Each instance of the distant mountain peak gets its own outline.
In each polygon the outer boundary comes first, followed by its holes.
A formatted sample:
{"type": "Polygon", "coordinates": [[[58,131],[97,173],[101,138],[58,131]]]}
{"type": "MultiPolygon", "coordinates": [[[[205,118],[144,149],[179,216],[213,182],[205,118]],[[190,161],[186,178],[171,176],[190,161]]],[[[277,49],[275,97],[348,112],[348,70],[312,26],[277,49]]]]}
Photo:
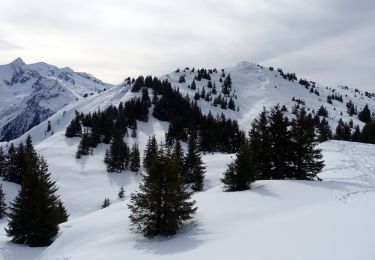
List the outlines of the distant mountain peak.
{"type": "Polygon", "coordinates": [[[9,64],[15,66],[20,66],[25,65],[25,62],[22,60],[23,59],[19,57],[17,58],[9,64]]]}

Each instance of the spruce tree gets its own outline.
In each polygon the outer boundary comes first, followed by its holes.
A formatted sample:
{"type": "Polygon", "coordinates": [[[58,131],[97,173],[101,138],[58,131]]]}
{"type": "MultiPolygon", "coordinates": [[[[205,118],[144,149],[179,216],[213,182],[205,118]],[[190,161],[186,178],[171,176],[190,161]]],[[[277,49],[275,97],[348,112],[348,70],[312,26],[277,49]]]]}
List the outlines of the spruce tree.
{"type": "Polygon", "coordinates": [[[52,122],[48,121],[47,130],[47,132],[50,132],[52,130],[51,123],[52,122]]]}
{"type": "Polygon", "coordinates": [[[191,219],[197,208],[194,207],[195,201],[191,201],[191,193],[187,191],[182,179],[178,172],[178,166],[169,149],[162,147],[158,150],[156,156],[152,160],[147,172],[144,176],[138,192],[131,195],[131,202],[129,206],[131,213],[129,217],[133,228],[138,232],[149,238],[159,235],[166,236],[174,235],[185,221],[191,219]]]}
{"type": "Polygon", "coordinates": [[[151,136],[153,137],[150,137],[147,144],[146,143],[146,148],[144,152],[143,162],[143,166],[146,171],[149,171],[152,163],[157,156],[158,150],[158,145],[155,136],[151,136]]]}
{"type": "Polygon", "coordinates": [[[132,149],[130,155],[130,159],[129,166],[130,170],[134,172],[138,172],[140,168],[140,154],[139,149],[137,144],[133,144],[132,149]]]}
{"type": "Polygon", "coordinates": [[[118,194],[119,199],[123,199],[125,196],[125,191],[123,186],[122,185],[118,194]]]}
{"type": "Polygon", "coordinates": [[[194,136],[195,135],[190,135],[188,142],[188,151],[185,157],[184,164],[186,172],[186,181],[188,184],[192,184],[191,188],[195,191],[202,191],[203,189],[203,184],[205,171],[205,167],[201,158],[201,155],[198,149],[196,140],[194,136]]]}
{"type": "Polygon", "coordinates": [[[232,192],[233,191],[239,191],[246,190],[250,189],[250,184],[256,180],[256,170],[254,166],[253,158],[250,146],[246,141],[241,147],[236,156],[235,161],[229,164],[228,168],[225,172],[223,177],[221,180],[224,184],[224,191],[232,192]]]}
{"type": "Polygon", "coordinates": [[[298,113],[292,123],[292,127],[291,131],[293,143],[293,171],[285,177],[289,178],[301,180],[314,180],[318,179],[316,174],[321,171],[324,166],[322,159],[321,149],[316,148],[317,142],[315,139],[315,128],[313,119],[311,114],[307,114],[303,107],[298,113]]]}
{"type": "Polygon", "coordinates": [[[81,134],[81,123],[77,112],[76,117],[71,121],[69,125],[66,129],[66,134],[65,132],[66,137],[79,137],[81,134]]]}
{"type": "Polygon", "coordinates": [[[109,207],[111,203],[109,199],[110,198],[105,198],[101,207],[103,209],[109,207]]]}
{"type": "Polygon", "coordinates": [[[176,163],[178,167],[178,172],[182,179],[186,180],[187,177],[185,163],[184,153],[182,149],[180,141],[176,140],[174,148],[172,152],[173,159],[176,163]]]}
{"type": "Polygon", "coordinates": [[[6,229],[7,235],[12,237],[12,240],[16,243],[27,244],[31,246],[46,246],[51,244],[53,237],[55,237],[58,231],[58,225],[61,220],[61,211],[58,206],[60,201],[56,193],[57,189],[54,182],[50,180],[50,176],[47,164],[42,156],[36,155],[28,159],[26,170],[19,194],[11,205],[9,214],[10,220],[6,229]]]}
{"type": "Polygon", "coordinates": [[[82,136],[82,137],[78,146],[78,148],[76,154],[76,158],[79,159],[80,159],[82,155],[88,155],[92,152],[91,143],[92,143],[91,140],[90,136],[88,133],[84,133],[82,136]]]}
{"type": "Polygon", "coordinates": [[[124,141],[122,136],[120,133],[116,133],[111,142],[110,147],[106,152],[104,160],[107,166],[107,171],[110,172],[121,172],[127,170],[128,166],[129,166],[130,156],[130,152],[128,147],[124,141]]]}
{"type": "Polygon", "coordinates": [[[324,118],[319,122],[317,131],[319,135],[318,136],[318,141],[320,142],[324,142],[329,140],[332,139],[332,132],[330,127],[329,124],[325,118],[324,118]]]}
{"type": "Polygon", "coordinates": [[[4,217],[6,215],[6,211],[7,207],[5,200],[5,194],[3,190],[2,184],[0,184],[0,219],[4,217]]]}
{"type": "Polygon", "coordinates": [[[63,204],[61,200],[58,200],[57,205],[57,209],[59,213],[59,223],[62,223],[68,221],[69,215],[67,212],[67,211],[63,205],[63,204]]]}
{"type": "Polygon", "coordinates": [[[249,135],[250,137],[250,146],[253,153],[253,157],[256,164],[255,166],[257,175],[260,179],[271,179],[271,170],[272,166],[271,157],[271,139],[268,120],[268,111],[264,108],[262,112],[260,113],[259,118],[253,121],[249,135]]]}
{"type": "Polygon", "coordinates": [[[291,165],[293,158],[293,153],[292,155],[293,148],[291,142],[291,137],[288,128],[290,124],[288,119],[283,113],[280,109],[279,105],[276,105],[271,111],[269,118],[269,127],[271,148],[270,158],[272,165],[271,171],[270,171],[272,179],[282,179],[286,178],[292,169],[291,165]]]}
{"type": "Polygon", "coordinates": [[[196,83],[194,79],[191,84],[191,88],[192,90],[196,90],[196,83]]]}
{"type": "Polygon", "coordinates": [[[371,120],[371,111],[369,109],[367,104],[366,104],[362,111],[360,111],[358,115],[358,119],[363,122],[366,123],[371,120]]]}
{"type": "Polygon", "coordinates": [[[4,152],[2,147],[0,145],[0,177],[4,177],[2,178],[6,179],[7,171],[7,163],[6,156],[4,152]]]}
{"type": "Polygon", "coordinates": [[[6,157],[6,171],[4,174],[4,180],[8,181],[9,182],[16,182],[16,177],[18,174],[19,170],[17,156],[17,151],[12,142],[9,148],[7,156],[6,157]]]}

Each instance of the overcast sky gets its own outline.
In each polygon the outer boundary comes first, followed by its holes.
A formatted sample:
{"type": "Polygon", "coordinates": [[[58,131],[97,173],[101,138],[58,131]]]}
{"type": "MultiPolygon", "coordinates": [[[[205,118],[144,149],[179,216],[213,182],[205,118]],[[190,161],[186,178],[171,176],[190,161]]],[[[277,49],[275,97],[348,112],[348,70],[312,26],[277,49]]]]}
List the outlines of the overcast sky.
{"type": "Polygon", "coordinates": [[[26,63],[42,61],[62,67],[69,66],[75,70],[88,72],[109,83],[119,83],[126,76],[136,76],[140,74],[161,75],[183,66],[208,67],[229,67],[246,60],[266,65],[272,65],[322,83],[332,86],[343,84],[353,87],[375,91],[374,75],[375,71],[375,0],[369,0],[188,0],[40,0],[0,0],[0,64],[8,63],[20,55],[26,63]]]}

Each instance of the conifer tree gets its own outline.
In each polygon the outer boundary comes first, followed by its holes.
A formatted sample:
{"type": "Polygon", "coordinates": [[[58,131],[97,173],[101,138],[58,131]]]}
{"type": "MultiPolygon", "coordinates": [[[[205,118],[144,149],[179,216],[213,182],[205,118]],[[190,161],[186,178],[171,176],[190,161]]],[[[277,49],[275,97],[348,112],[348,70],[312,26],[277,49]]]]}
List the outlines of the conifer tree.
{"type": "Polygon", "coordinates": [[[329,140],[332,139],[332,132],[330,127],[329,124],[325,118],[323,118],[318,125],[318,127],[317,131],[319,135],[318,136],[318,141],[320,142],[324,142],[329,140]]]}
{"type": "Polygon", "coordinates": [[[66,134],[65,132],[66,137],[79,137],[81,134],[81,125],[79,117],[77,112],[76,117],[71,121],[69,125],[66,129],[66,134]]]}
{"type": "Polygon", "coordinates": [[[174,148],[172,152],[173,159],[176,163],[178,167],[178,173],[184,181],[185,179],[186,181],[187,176],[184,158],[184,153],[182,149],[180,141],[177,140],[175,143],[174,148]]]}
{"type": "Polygon", "coordinates": [[[293,168],[295,169],[286,176],[288,178],[302,180],[313,180],[317,179],[317,174],[321,171],[324,166],[322,159],[321,149],[316,148],[317,142],[315,139],[315,128],[313,119],[311,114],[307,114],[303,107],[298,113],[295,120],[293,120],[292,125],[291,133],[293,138],[293,168]]]}
{"type": "Polygon", "coordinates": [[[234,191],[239,191],[246,190],[250,189],[250,184],[256,180],[256,170],[254,166],[253,158],[250,146],[246,141],[241,147],[236,156],[236,160],[228,165],[228,168],[224,174],[223,178],[221,180],[224,184],[224,190],[229,192],[234,191]]]}
{"type": "Polygon", "coordinates": [[[249,135],[250,137],[250,146],[253,153],[253,157],[256,164],[255,166],[257,175],[260,179],[271,179],[271,170],[272,166],[271,161],[271,139],[270,132],[268,124],[268,111],[264,108],[262,112],[260,113],[259,118],[253,121],[249,135]]]}
{"type": "Polygon", "coordinates": [[[18,174],[19,169],[18,168],[17,152],[15,147],[13,143],[11,143],[10,147],[9,147],[7,156],[6,157],[6,171],[4,174],[4,180],[8,181],[9,182],[14,182],[16,181],[16,177],[18,174]]]}
{"type": "Polygon", "coordinates": [[[205,167],[202,161],[200,152],[199,151],[197,145],[196,139],[195,139],[194,135],[190,135],[188,142],[188,151],[185,158],[184,162],[186,173],[186,182],[190,184],[192,184],[192,190],[197,191],[202,191],[203,189],[203,184],[205,171],[205,167]]]}
{"type": "Polygon", "coordinates": [[[82,137],[78,146],[78,148],[76,154],[76,158],[79,159],[80,159],[82,155],[89,155],[91,152],[92,151],[91,146],[91,139],[89,134],[88,133],[84,133],[82,136],[82,137]]]}
{"type": "Polygon", "coordinates": [[[63,223],[67,221],[69,216],[69,215],[66,210],[61,200],[58,200],[57,205],[57,209],[59,213],[59,223],[63,223]]]}
{"type": "Polygon", "coordinates": [[[123,199],[125,196],[125,191],[123,186],[122,185],[118,194],[119,199],[123,199]]]}
{"type": "Polygon", "coordinates": [[[360,111],[358,115],[358,119],[363,122],[366,123],[371,120],[371,111],[369,109],[367,104],[366,104],[362,111],[360,111]]]}
{"type": "Polygon", "coordinates": [[[5,200],[5,194],[3,190],[2,184],[0,184],[0,219],[4,217],[6,214],[6,210],[7,206],[5,200]]]}
{"type": "Polygon", "coordinates": [[[12,237],[12,239],[15,243],[28,244],[31,246],[44,246],[48,245],[52,242],[52,238],[55,237],[58,231],[58,225],[62,219],[61,214],[61,209],[59,209],[59,204],[60,200],[56,194],[57,189],[54,182],[50,180],[50,176],[47,164],[42,156],[36,155],[28,159],[26,169],[19,194],[11,205],[9,214],[10,220],[6,229],[7,235],[12,237]]]}
{"type": "Polygon", "coordinates": [[[169,149],[161,147],[154,158],[150,161],[150,165],[147,168],[147,174],[143,176],[143,180],[139,188],[139,192],[131,194],[131,202],[129,206],[131,213],[129,217],[133,228],[138,232],[149,238],[159,235],[166,236],[174,235],[185,221],[191,219],[197,208],[194,207],[195,201],[191,201],[191,193],[187,191],[181,178],[178,173],[178,167],[169,149]]]}
{"type": "Polygon", "coordinates": [[[149,171],[152,163],[153,161],[157,156],[158,150],[158,145],[155,136],[151,136],[153,137],[150,137],[147,144],[146,143],[146,148],[144,152],[143,162],[143,166],[146,171],[149,171]]]}
{"type": "Polygon", "coordinates": [[[122,136],[120,133],[116,133],[111,142],[109,150],[107,150],[105,155],[104,162],[106,163],[108,172],[121,172],[127,170],[129,163],[130,157],[130,153],[129,149],[127,145],[124,141],[122,136]]]}
{"type": "Polygon", "coordinates": [[[7,177],[7,163],[6,156],[4,152],[2,147],[0,145],[0,177],[3,177],[5,180],[7,177]]]}
{"type": "Polygon", "coordinates": [[[191,88],[192,90],[196,90],[196,83],[194,79],[191,84],[191,88]]]}
{"type": "Polygon", "coordinates": [[[139,149],[137,144],[133,144],[132,149],[130,155],[130,159],[129,166],[130,170],[134,172],[138,172],[140,168],[140,154],[139,149]]]}
{"type": "Polygon", "coordinates": [[[48,121],[47,130],[47,132],[50,132],[52,130],[51,123],[52,122],[48,121]]]}
{"type": "Polygon", "coordinates": [[[103,209],[109,207],[111,203],[109,199],[110,198],[105,198],[101,207],[103,209]]]}
{"type": "Polygon", "coordinates": [[[272,149],[271,148],[270,158],[272,162],[271,175],[273,179],[282,179],[286,178],[291,171],[291,161],[293,160],[292,153],[293,150],[290,139],[291,141],[290,133],[288,130],[289,125],[289,120],[283,113],[280,109],[279,105],[276,105],[271,111],[269,118],[269,126],[270,138],[272,149]]]}
{"type": "Polygon", "coordinates": [[[360,142],[361,140],[361,131],[359,125],[356,125],[354,129],[354,131],[351,137],[351,140],[354,142],[360,142]]]}

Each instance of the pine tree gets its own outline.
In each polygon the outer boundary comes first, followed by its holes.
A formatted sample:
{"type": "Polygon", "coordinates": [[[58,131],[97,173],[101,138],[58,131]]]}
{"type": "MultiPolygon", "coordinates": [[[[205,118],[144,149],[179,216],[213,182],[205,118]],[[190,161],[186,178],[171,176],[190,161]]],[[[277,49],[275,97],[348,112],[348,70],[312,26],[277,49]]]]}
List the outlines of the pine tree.
{"type": "Polygon", "coordinates": [[[107,150],[105,155],[104,162],[106,163],[108,172],[121,172],[127,170],[127,169],[129,165],[130,157],[130,153],[129,149],[127,145],[124,141],[122,136],[120,133],[116,133],[111,142],[109,150],[107,150]]]}
{"type": "Polygon", "coordinates": [[[304,108],[302,108],[298,113],[295,120],[293,120],[292,125],[291,133],[293,138],[293,166],[294,170],[287,175],[286,177],[293,179],[304,180],[312,180],[319,179],[316,174],[321,171],[324,166],[322,159],[321,149],[316,148],[317,142],[315,139],[315,128],[313,119],[310,113],[308,116],[304,108]]]}
{"type": "Polygon", "coordinates": [[[178,167],[169,150],[162,147],[158,151],[156,157],[153,158],[147,172],[144,176],[138,192],[131,195],[131,202],[129,206],[131,213],[129,217],[133,228],[138,232],[149,238],[159,235],[166,236],[174,235],[185,221],[191,219],[197,208],[194,207],[195,201],[191,201],[191,193],[187,191],[181,178],[178,173],[178,167]]]}
{"type": "Polygon", "coordinates": [[[256,180],[256,171],[254,165],[252,153],[249,145],[246,141],[241,147],[236,156],[235,161],[229,164],[228,168],[224,174],[223,178],[221,180],[224,184],[224,190],[229,192],[234,191],[239,191],[246,190],[250,189],[250,184],[256,180]]]}
{"type": "Polygon", "coordinates": [[[109,207],[111,203],[109,199],[110,198],[105,198],[101,207],[103,209],[109,207]]]}
{"type": "Polygon", "coordinates": [[[125,198],[125,191],[123,186],[122,185],[118,194],[119,199],[121,199],[125,198]]]}
{"type": "Polygon", "coordinates": [[[2,184],[0,184],[0,219],[4,217],[6,215],[6,211],[7,207],[5,200],[5,195],[3,189],[2,184]]]}
{"type": "Polygon", "coordinates": [[[60,200],[56,194],[57,189],[54,182],[50,180],[50,175],[48,171],[48,167],[43,157],[37,155],[28,159],[26,170],[19,194],[11,205],[9,214],[10,220],[6,229],[7,235],[12,237],[12,239],[15,243],[28,244],[31,246],[44,246],[48,245],[52,242],[52,238],[56,236],[61,218],[61,210],[59,210],[59,204],[60,200]]]}
{"type": "Polygon", "coordinates": [[[188,142],[188,151],[185,158],[184,163],[186,171],[186,182],[190,184],[192,184],[192,190],[197,191],[202,191],[203,189],[203,184],[205,171],[205,167],[202,161],[201,156],[201,155],[198,149],[196,140],[194,136],[190,135],[188,142]]]}
{"type": "Polygon", "coordinates": [[[137,144],[133,144],[132,149],[130,155],[130,159],[129,166],[130,170],[134,172],[138,172],[140,168],[140,154],[139,149],[137,144]]]}

